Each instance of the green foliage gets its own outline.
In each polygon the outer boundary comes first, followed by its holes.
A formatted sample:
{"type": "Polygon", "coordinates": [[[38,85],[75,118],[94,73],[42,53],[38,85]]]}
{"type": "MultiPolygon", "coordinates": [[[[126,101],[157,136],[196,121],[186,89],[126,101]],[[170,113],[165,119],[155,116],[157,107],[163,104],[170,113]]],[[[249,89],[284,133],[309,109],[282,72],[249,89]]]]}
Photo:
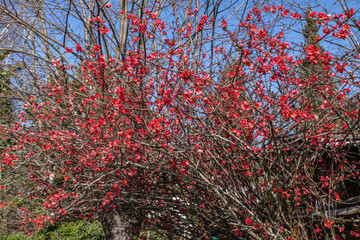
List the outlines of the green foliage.
{"type": "MultiPolygon", "coordinates": [[[[96,221],[89,223],[82,221],[78,221],[76,222],[63,222],[52,225],[36,234],[35,234],[29,239],[42,240],[65,239],[70,240],[86,239],[93,240],[100,240],[105,239],[105,235],[102,228],[100,222],[96,221]]],[[[23,240],[30,238],[26,235],[21,234],[11,235],[7,236],[0,231],[0,240],[23,240]]]]}
{"type": "Polygon", "coordinates": [[[144,239],[159,240],[164,240],[168,238],[166,238],[160,234],[156,233],[156,231],[145,231],[140,234],[141,238],[138,238],[138,240],[142,239],[146,238],[144,239]]]}
{"type": "Polygon", "coordinates": [[[5,238],[5,237],[3,238],[2,236],[0,239],[13,240],[23,240],[28,239],[28,236],[18,234],[16,235],[9,236],[5,238]]]}
{"type": "Polygon", "coordinates": [[[41,234],[46,239],[93,239],[91,240],[106,239],[100,223],[96,222],[89,224],[84,221],[79,221],[77,222],[66,222],[55,224],[47,228],[45,232],[41,234]]]}

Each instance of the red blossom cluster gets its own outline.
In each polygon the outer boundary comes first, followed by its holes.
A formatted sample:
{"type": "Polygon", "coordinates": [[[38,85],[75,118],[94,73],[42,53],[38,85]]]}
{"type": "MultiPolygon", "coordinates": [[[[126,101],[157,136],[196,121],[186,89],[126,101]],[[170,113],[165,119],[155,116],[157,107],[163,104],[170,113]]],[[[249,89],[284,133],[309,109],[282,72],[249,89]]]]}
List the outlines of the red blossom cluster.
{"type": "MultiPolygon", "coordinates": [[[[336,210],[336,206],[354,196],[346,183],[358,181],[358,150],[351,147],[358,139],[359,80],[355,72],[359,71],[359,64],[347,52],[341,60],[334,52],[324,52],[317,44],[322,38],[306,47],[286,42],[286,30],[273,31],[263,24],[263,18],[274,15],[281,21],[289,14],[294,22],[302,21],[304,16],[283,7],[265,6],[251,10],[236,28],[221,20],[222,37],[228,42],[211,50],[223,60],[234,57],[227,66],[207,68],[205,61],[214,55],[201,50],[199,54],[187,46],[191,36],[206,32],[205,25],[212,25],[205,14],[194,24],[187,24],[166,35],[170,30],[156,12],[146,11],[146,18],[142,19],[130,12],[126,17],[134,36],[123,60],[118,60],[100,43],[92,45],[89,54],[77,43],[76,51],[87,56],[77,67],[78,75],[72,79],[66,77],[69,69],[65,62],[58,60],[52,62],[54,68],[64,74],[60,78],[41,87],[41,92],[26,103],[17,124],[13,127],[2,131],[5,136],[15,136],[17,143],[1,153],[2,170],[23,162],[35,187],[30,198],[43,203],[44,216],[33,217],[31,212],[23,211],[23,225],[29,229],[35,225],[40,229],[48,222],[70,218],[102,218],[109,212],[116,212],[134,219],[136,214],[144,216],[140,225],[130,229],[137,232],[155,227],[172,236],[194,239],[202,236],[206,239],[295,239],[301,235],[309,239],[326,239],[329,235],[342,240],[341,234],[359,237],[358,229],[336,210]],[[162,48],[151,48],[144,44],[144,36],[155,37],[157,33],[161,36],[162,48]]],[[[347,22],[354,14],[353,9],[344,14],[330,16],[312,11],[305,17],[314,19],[324,28],[324,37],[333,37],[342,40],[349,38],[351,27],[347,22]]],[[[101,17],[90,19],[102,36],[110,32],[101,17]]],[[[196,9],[186,14],[194,19],[200,10],[196,9]]],[[[73,53],[72,49],[66,47],[66,53],[73,53]]],[[[206,44],[199,42],[199,46],[206,48],[206,44]]]]}

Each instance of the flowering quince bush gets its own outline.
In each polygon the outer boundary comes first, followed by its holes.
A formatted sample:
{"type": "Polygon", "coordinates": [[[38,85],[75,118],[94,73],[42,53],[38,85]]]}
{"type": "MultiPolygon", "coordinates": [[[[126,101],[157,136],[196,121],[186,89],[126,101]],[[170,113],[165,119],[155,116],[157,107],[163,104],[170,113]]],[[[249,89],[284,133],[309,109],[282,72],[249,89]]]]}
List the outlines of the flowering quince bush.
{"type": "MultiPolygon", "coordinates": [[[[99,43],[87,47],[80,45],[65,48],[65,54],[75,54],[83,59],[77,67],[60,58],[52,61],[52,67],[59,77],[40,85],[38,94],[28,98],[21,110],[18,123],[9,129],[2,129],[2,135],[15,138],[17,143],[2,153],[1,167],[4,173],[15,167],[20,168],[33,183],[33,188],[28,198],[43,209],[22,208],[22,227],[30,233],[54,221],[81,218],[87,219],[96,218],[108,225],[107,236],[111,238],[111,220],[127,230],[124,238],[135,238],[141,230],[156,229],[171,239],[349,239],[360,235],[359,227],[337,208],[359,193],[358,151],[348,147],[357,144],[359,129],[359,52],[347,52],[340,48],[321,50],[319,44],[325,41],[346,44],[348,39],[354,40],[359,27],[354,9],[330,16],[322,12],[296,13],[282,6],[265,6],[252,8],[242,19],[216,20],[197,9],[187,9],[188,24],[173,29],[155,12],[145,9],[143,19],[131,12],[121,11],[132,33],[126,52],[116,55],[99,43]],[[322,31],[310,44],[288,43],[285,38],[291,29],[271,28],[266,24],[270,18],[280,23],[287,21],[293,26],[306,20],[313,19],[322,31]],[[223,45],[215,45],[210,37],[212,33],[218,35],[223,45]],[[144,41],[145,37],[161,45],[161,49],[144,41]],[[72,70],[76,74],[70,78],[72,70]]],[[[88,20],[98,37],[105,38],[112,29],[106,20],[98,16],[88,20]]],[[[0,187],[6,191],[6,183],[0,187]]],[[[110,3],[105,8],[114,8],[110,3]]]]}

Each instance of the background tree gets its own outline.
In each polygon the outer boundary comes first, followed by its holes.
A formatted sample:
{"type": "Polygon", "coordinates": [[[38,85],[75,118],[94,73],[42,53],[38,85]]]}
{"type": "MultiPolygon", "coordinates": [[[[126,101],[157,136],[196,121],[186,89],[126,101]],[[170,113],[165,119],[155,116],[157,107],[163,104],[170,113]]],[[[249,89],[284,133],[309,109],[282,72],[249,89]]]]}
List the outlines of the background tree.
{"type": "MultiPolygon", "coordinates": [[[[0,92],[1,96],[0,103],[1,107],[0,109],[1,113],[0,115],[1,117],[0,122],[1,126],[10,124],[10,123],[14,121],[13,115],[14,109],[12,101],[11,93],[10,88],[10,73],[4,69],[2,67],[0,70],[0,81],[1,79],[0,86],[0,92]]],[[[2,52],[0,56],[0,61],[3,62],[3,61],[9,53],[10,52],[2,52]]],[[[6,148],[7,144],[3,141],[2,148],[6,148]]]]}

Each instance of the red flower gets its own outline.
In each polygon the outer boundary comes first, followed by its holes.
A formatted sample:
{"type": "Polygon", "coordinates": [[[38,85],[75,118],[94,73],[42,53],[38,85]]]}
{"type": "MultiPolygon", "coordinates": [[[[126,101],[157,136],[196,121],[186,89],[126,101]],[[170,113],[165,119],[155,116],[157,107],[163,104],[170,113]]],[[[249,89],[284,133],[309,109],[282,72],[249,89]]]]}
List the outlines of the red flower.
{"type": "Polygon", "coordinates": [[[99,52],[101,48],[101,46],[96,44],[96,45],[93,46],[93,52],[99,52]]]}
{"type": "Polygon", "coordinates": [[[253,223],[252,219],[249,218],[245,220],[246,225],[252,225],[253,223]]]}
{"type": "Polygon", "coordinates": [[[109,29],[104,25],[103,26],[99,28],[100,34],[104,35],[105,34],[109,33],[109,29]]]}
{"type": "Polygon", "coordinates": [[[335,240],[342,240],[343,239],[340,235],[336,234],[335,236],[335,240]]]}
{"type": "Polygon", "coordinates": [[[74,51],[70,48],[66,47],[65,49],[67,53],[72,53],[74,51]]]}
{"type": "Polygon", "coordinates": [[[337,63],[335,69],[337,72],[342,73],[347,69],[345,69],[347,65],[347,64],[345,61],[341,66],[341,63],[337,63]]]}
{"type": "Polygon", "coordinates": [[[360,237],[360,233],[354,231],[350,231],[350,233],[351,235],[356,237],[360,237]]]}
{"type": "Polygon", "coordinates": [[[181,166],[184,167],[188,166],[189,165],[189,161],[188,160],[184,160],[186,161],[181,162],[181,166]]]}
{"type": "Polygon", "coordinates": [[[261,227],[261,223],[258,223],[254,225],[253,228],[255,230],[259,230],[261,227]]]}
{"type": "Polygon", "coordinates": [[[322,229],[318,227],[315,229],[315,234],[316,234],[322,231],[322,229]]]}
{"type": "Polygon", "coordinates": [[[76,46],[76,51],[83,52],[84,52],[84,50],[78,43],[76,46]]]}
{"type": "Polygon", "coordinates": [[[297,13],[292,13],[291,16],[292,17],[295,19],[301,20],[299,19],[301,19],[301,15],[297,13]]]}
{"type": "Polygon", "coordinates": [[[237,229],[239,228],[235,228],[234,233],[235,236],[240,236],[241,235],[241,231],[239,230],[237,229]]]}
{"type": "Polygon", "coordinates": [[[324,224],[326,228],[331,228],[332,224],[333,226],[333,221],[328,222],[330,221],[325,221],[325,224],[324,224]]]}

